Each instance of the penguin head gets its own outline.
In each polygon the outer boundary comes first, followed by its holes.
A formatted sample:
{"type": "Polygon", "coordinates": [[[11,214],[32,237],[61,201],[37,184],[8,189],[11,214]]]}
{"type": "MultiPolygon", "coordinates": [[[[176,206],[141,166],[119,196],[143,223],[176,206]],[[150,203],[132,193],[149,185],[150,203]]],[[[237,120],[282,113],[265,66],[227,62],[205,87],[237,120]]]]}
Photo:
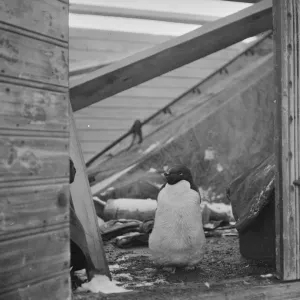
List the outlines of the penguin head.
{"type": "Polygon", "coordinates": [[[164,174],[165,177],[167,182],[169,185],[173,185],[181,181],[182,180],[184,180],[190,183],[192,187],[193,184],[194,186],[192,175],[190,169],[183,165],[175,165],[168,169],[164,174]]]}

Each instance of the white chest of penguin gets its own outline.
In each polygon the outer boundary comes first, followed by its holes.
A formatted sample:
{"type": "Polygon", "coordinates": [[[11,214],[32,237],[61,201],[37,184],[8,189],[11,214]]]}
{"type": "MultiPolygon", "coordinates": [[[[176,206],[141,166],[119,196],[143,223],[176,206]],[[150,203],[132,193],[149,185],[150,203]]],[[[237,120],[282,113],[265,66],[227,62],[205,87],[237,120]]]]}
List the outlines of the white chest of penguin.
{"type": "Polygon", "coordinates": [[[161,191],[158,196],[158,202],[154,225],[152,232],[149,239],[149,246],[154,262],[162,265],[185,266],[192,266],[200,262],[203,256],[205,241],[205,237],[203,229],[199,194],[190,188],[190,183],[182,179],[181,181],[173,185],[167,184],[161,191]]]}

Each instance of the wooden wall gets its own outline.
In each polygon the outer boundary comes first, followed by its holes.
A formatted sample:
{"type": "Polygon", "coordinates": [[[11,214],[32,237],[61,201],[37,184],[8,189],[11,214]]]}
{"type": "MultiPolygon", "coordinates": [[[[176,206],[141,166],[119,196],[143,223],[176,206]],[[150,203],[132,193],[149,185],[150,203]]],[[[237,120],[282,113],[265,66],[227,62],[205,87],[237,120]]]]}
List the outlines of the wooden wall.
{"type": "Polygon", "coordinates": [[[37,300],[70,299],[69,262],[68,187],[69,163],[68,156],[69,150],[68,101],[68,0],[7,0],[0,2],[0,101],[1,105],[0,114],[0,300],[26,299],[37,300]]]}
{"type": "MultiPolygon", "coordinates": [[[[208,56],[178,69],[109,98],[75,113],[75,119],[79,137],[84,155],[86,161],[128,130],[136,118],[143,120],[150,115],[214,71],[223,64],[231,59],[246,47],[245,43],[240,43],[208,56]]],[[[88,65],[93,61],[101,62],[117,60],[151,47],[172,38],[171,36],[160,36],[145,34],[141,34],[107,31],[80,29],[70,28],[70,65],[85,61],[88,65]]]]}

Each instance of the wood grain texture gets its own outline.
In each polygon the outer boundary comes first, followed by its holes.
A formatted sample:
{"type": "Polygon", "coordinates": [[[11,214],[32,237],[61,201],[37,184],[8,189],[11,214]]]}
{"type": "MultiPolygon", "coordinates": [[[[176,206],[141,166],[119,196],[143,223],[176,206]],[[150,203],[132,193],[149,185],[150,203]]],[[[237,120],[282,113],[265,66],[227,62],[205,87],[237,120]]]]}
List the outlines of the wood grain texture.
{"type": "Polygon", "coordinates": [[[2,294],[0,294],[1,300],[18,300],[22,299],[39,300],[43,299],[44,300],[72,300],[71,283],[69,277],[69,270],[56,274],[54,277],[49,278],[39,277],[39,281],[25,286],[21,286],[13,291],[2,294]]]}
{"type": "Polygon", "coordinates": [[[15,285],[19,285],[25,282],[34,280],[41,275],[45,277],[68,269],[70,256],[68,255],[69,241],[69,231],[68,222],[64,222],[66,223],[57,231],[43,233],[12,240],[1,244],[0,255],[0,262],[1,266],[0,275],[0,289],[3,293],[3,290],[11,289],[15,285]]]}
{"type": "Polygon", "coordinates": [[[16,33],[10,32],[0,29],[0,72],[1,76],[6,76],[13,77],[58,85],[68,87],[68,50],[58,46],[31,38],[20,35],[16,33]]]}
{"type": "Polygon", "coordinates": [[[280,277],[284,280],[293,280],[300,279],[300,250],[299,246],[300,242],[300,192],[299,187],[293,185],[293,181],[299,179],[300,173],[300,121],[299,112],[300,108],[299,91],[300,85],[299,81],[300,59],[299,32],[300,5],[298,0],[284,0],[282,1],[273,1],[274,11],[274,35],[276,79],[275,80],[277,108],[276,131],[276,136],[275,141],[277,157],[276,204],[276,250],[277,270],[280,277]]]}
{"type": "Polygon", "coordinates": [[[0,105],[0,222],[0,299],[18,300],[23,299],[71,299],[69,272],[70,249],[68,191],[69,157],[68,114],[68,5],[58,0],[13,0],[0,2],[0,105]]]}
{"type": "Polygon", "coordinates": [[[56,0],[12,0],[8,1],[1,1],[0,6],[0,17],[1,21],[31,31],[57,39],[65,41],[68,41],[68,29],[67,24],[65,21],[68,17],[68,12],[67,5],[56,0]]]}
{"type": "Polygon", "coordinates": [[[31,186],[15,188],[0,189],[0,196],[1,200],[0,205],[0,240],[5,239],[7,235],[13,235],[16,237],[20,234],[24,234],[24,231],[32,229],[39,229],[42,231],[53,225],[68,222],[69,218],[68,213],[68,205],[65,205],[59,201],[59,196],[61,193],[65,195],[65,200],[68,200],[68,194],[64,192],[68,185],[57,184],[59,185],[51,185],[31,186]]]}
{"type": "Polygon", "coordinates": [[[73,111],[76,111],[125,90],[168,72],[184,65],[213,53],[238,42],[244,39],[272,28],[272,0],[265,0],[239,12],[211,23],[204,25],[200,28],[163,44],[141,52],[110,66],[105,67],[88,75],[85,80],[73,82],[70,91],[70,95],[73,111]],[[142,70],[148,70],[144,73],[142,70]],[[230,36],[227,32],[231,32],[230,36]]]}
{"type": "Polygon", "coordinates": [[[21,130],[54,131],[63,131],[68,129],[68,115],[67,111],[68,107],[68,99],[66,94],[37,89],[10,84],[0,83],[1,110],[0,111],[0,128],[17,128],[21,130]]]}
{"type": "Polygon", "coordinates": [[[70,127],[70,155],[76,170],[76,175],[74,181],[70,187],[71,195],[76,214],[84,229],[87,243],[91,258],[96,268],[103,274],[111,277],[106,258],[103,245],[100,231],[91,192],[86,170],[85,164],[76,131],[75,123],[71,109],[71,105],[69,105],[70,127]]]}
{"type": "Polygon", "coordinates": [[[48,179],[68,176],[69,169],[68,152],[68,138],[50,138],[23,136],[0,136],[0,182],[6,182],[14,180],[32,180],[49,178],[48,179]]]}

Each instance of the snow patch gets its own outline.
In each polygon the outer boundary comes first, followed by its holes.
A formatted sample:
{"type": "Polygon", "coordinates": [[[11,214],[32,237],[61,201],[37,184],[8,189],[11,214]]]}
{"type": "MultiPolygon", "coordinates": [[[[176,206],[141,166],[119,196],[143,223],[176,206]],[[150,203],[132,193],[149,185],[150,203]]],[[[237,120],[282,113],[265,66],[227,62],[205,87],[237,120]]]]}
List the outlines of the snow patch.
{"type": "Polygon", "coordinates": [[[218,203],[211,203],[205,202],[202,204],[205,204],[214,211],[218,212],[219,213],[224,213],[232,219],[234,219],[232,210],[232,206],[230,204],[218,203]]]}
{"type": "Polygon", "coordinates": [[[158,171],[154,168],[151,168],[147,171],[151,173],[156,173],[158,171]]]}
{"type": "Polygon", "coordinates": [[[218,172],[222,172],[224,169],[220,163],[218,163],[217,166],[218,167],[216,167],[218,172]]]}
{"type": "Polygon", "coordinates": [[[209,148],[205,150],[205,152],[204,159],[206,160],[213,160],[215,157],[215,151],[211,148],[209,148]]]}
{"type": "Polygon", "coordinates": [[[224,197],[224,194],[222,193],[218,194],[214,192],[213,191],[211,187],[210,187],[207,189],[206,190],[200,187],[198,189],[201,196],[201,200],[202,198],[204,202],[205,200],[209,201],[213,201],[217,199],[220,199],[224,197]]]}
{"type": "Polygon", "coordinates": [[[115,264],[113,265],[109,265],[109,267],[110,271],[119,270],[120,269],[120,265],[115,264]]]}
{"type": "Polygon", "coordinates": [[[149,286],[153,286],[154,283],[152,282],[141,282],[137,284],[134,284],[134,287],[142,287],[149,286]]]}
{"type": "Polygon", "coordinates": [[[149,153],[156,148],[159,144],[159,142],[157,142],[155,143],[150,145],[147,149],[143,151],[144,154],[148,154],[149,153]]]}
{"type": "Polygon", "coordinates": [[[101,275],[95,275],[90,282],[82,284],[81,288],[78,288],[78,290],[83,291],[89,291],[93,293],[102,293],[107,294],[114,293],[118,293],[127,292],[131,290],[127,290],[122,287],[115,285],[120,283],[116,281],[110,281],[110,280],[107,276],[101,275]]]}

